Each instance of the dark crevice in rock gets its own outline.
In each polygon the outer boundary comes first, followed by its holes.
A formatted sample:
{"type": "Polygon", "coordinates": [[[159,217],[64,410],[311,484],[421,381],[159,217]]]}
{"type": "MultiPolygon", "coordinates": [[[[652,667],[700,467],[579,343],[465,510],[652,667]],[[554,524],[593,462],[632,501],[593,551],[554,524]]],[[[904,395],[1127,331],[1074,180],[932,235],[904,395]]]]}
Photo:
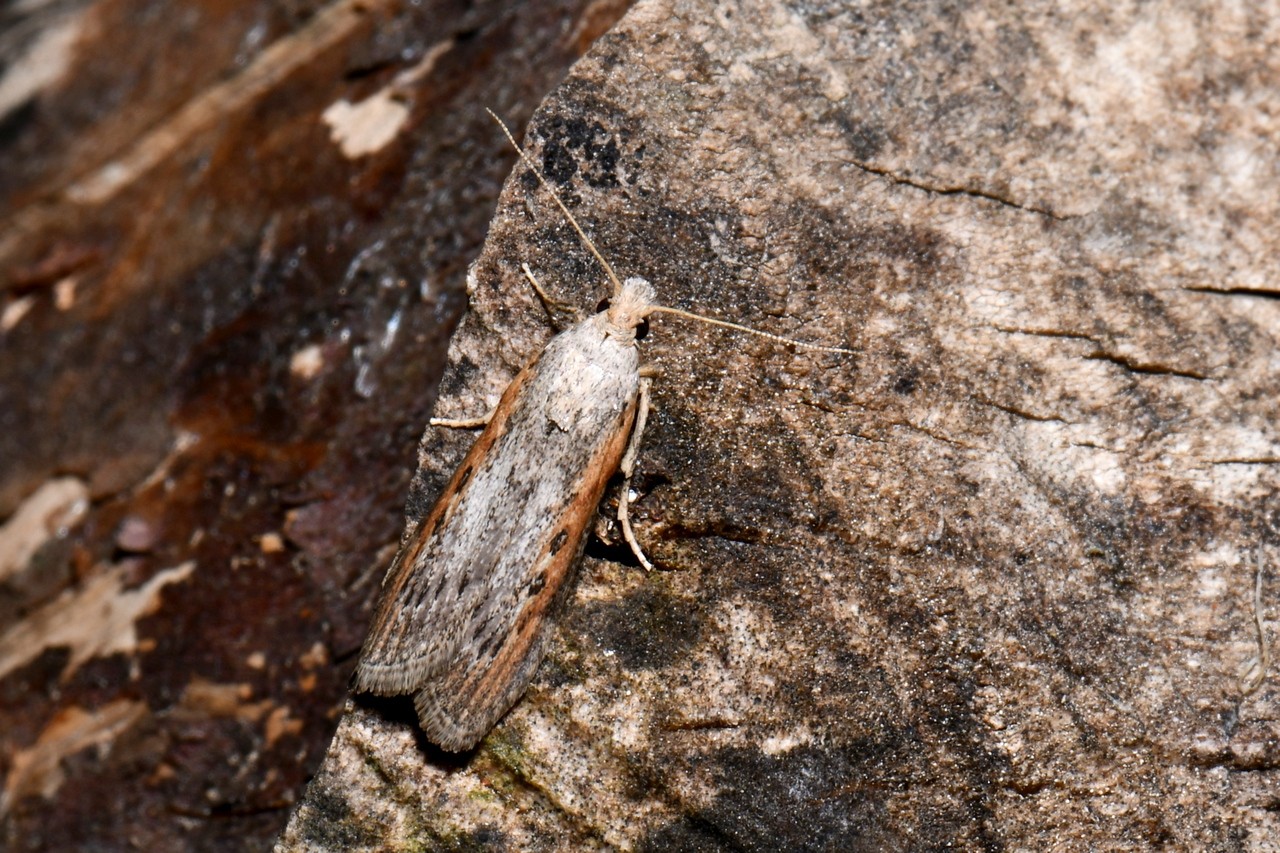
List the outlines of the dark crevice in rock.
{"type": "Polygon", "coordinates": [[[915,179],[902,176],[890,170],[873,166],[865,162],[847,158],[845,161],[871,174],[886,178],[898,185],[908,186],[933,195],[946,196],[965,196],[993,202],[1006,207],[1043,216],[1055,221],[1063,222],[1078,219],[1077,215],[1060,214],[1050,209],[1021,203],[993,192],[969,187],[932,185],[915,179]]]}
{"type": "Polygon", "coordinates": [[[981,397],[974,397],[978,402],[1024,420],[1039,422],[1055,422],[1069,425],[1072,423],[1058,415],[1034,413],[1012,405],[998,402],[981,397]]]}
{"type": "Polygon", "coordinates": [[[1104,351],[1100,349],[1081,356],[1087,360],[1104,361],[1115,365],[1131,373],[1145,375],[1170,376],[1201,381],[1206,381],[1211,378],[1204,374],[1157,363],[1139,361],[1130,357],[1104,351]]]}
{"type": "Polygon", "coordinates": [[[1185,291],[1226,296],[1239,296],[1256,297],[1270,299],[1280,299],[1280,291],[1257,287],[1244,287],[1184,286],[1180,289],[1185,291]]]}

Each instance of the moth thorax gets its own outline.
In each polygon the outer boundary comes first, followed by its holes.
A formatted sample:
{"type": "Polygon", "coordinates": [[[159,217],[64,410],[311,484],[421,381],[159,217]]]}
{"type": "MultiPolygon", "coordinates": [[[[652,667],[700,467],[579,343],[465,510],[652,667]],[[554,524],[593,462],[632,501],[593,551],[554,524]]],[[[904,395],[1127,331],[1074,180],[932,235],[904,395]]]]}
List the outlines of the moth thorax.
{"type": "Polygon", "coordinates": [[[656,293],[653,287],[646,279],[639,277],[632,277],[624,280],[620,291],[612,298],[607,313],[610,332],[619,336],[634,337],[634,330],[641,325],[654,306],[656,297],[656,293]]]}

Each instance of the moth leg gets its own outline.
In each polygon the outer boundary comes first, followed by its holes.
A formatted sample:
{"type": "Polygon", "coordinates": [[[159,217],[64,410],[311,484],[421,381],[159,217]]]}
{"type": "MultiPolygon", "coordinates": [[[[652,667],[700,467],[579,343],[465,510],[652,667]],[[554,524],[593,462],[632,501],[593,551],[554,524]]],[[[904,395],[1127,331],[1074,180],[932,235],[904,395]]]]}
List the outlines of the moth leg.
{"type": "Polygon", "coordinates": [[[429,420],[430,425],[439,427],[469,429],[479,428],[487,426],[493,415],[492,411],[485,415],[474,418],[455,419],[433,418],[429,420]]]}
{"type": "Polygon", "coordinates": [[[631,436],[620,466],[624,477],[618,504],[618,520],[625,540],[640,563],[645,569],[651,571],[654,567],[645,555],[636,538],[630,524],[628,512],[631,482],[638,456],[640,440],[645,427],[650,406],[650,389],[653,379],[642,370],[639,388],[639,397],[636,416],[631,436]]]}
{"type": "Polygon", "coordinates": [[[533,274],[527,263],[522,263],[521,268],[553,321],[558,327],[558,318],[569,317],[571,325],[580,322],[583,318],[576,306],[553,298],[543,289],[533,274]]]}

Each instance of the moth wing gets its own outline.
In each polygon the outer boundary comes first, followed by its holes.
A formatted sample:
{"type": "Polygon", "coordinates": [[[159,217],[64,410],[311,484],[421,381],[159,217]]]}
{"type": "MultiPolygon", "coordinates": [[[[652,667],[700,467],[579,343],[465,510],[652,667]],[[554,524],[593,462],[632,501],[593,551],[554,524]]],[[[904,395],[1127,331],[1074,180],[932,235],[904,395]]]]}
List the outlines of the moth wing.
{"type": "Polygon", "coordinates": [[[555,522],[541,537],[537,559],[530,561],[514,599],[486,602],[505,618],[475,619],[476,634],[465,638],[449,668],[429,680],[415,695],[415,705],[422,728],[431,740],[446,750],[460,751],[472,748],[524,693],[543,656],[559,607],[572,587],[571,580],[585,542],[585,534],[611,475],[616,471],[630,435],[638,400],[632,393],[616,426],[597,446],[568,493],[573,497],[555,522]]]}
{"type": "MultiPolygon", "coordinates": [[[[504,435],[537,363],[536,358],[509,385],[485,428],[457,468],[432,510],[400,549],[384,581],[382,594],[352,680],[356,691],[395,696],[417,690],[433,675],[452,661],[466,618],[456,596],[441,595],[460,573],[484,587],[489,581],[476,563],[478,555],[469,540],[447,536],[457,514],[477,505],[469,499],[478,471],[497,455],[493,451],[504,435]]],[[[497,565],[490,565],[488,572],[496,571],[497,565]]]]}

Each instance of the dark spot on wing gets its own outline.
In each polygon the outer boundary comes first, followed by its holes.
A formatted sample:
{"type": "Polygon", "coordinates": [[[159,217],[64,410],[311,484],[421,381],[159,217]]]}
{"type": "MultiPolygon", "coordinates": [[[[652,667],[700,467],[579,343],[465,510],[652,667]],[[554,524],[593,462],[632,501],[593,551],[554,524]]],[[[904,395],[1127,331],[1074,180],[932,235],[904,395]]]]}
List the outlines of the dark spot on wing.
{"type": "Polygon", "coordinates": [[[568,537],[568,533],[567,529],[561,529],[555,536],[552,541],[549,552],[552,556],[556,555],[566,542],[568,537]]]}
{"type": "Polygon", "coordinates": [[[544,589],[546,584],[546,574],[544,570],[528,585],[527,594],[528,597],[534,597],[544,589]]]}
{"type": "Polygon", "coordinates": [[[491,633],[481,644],[477,650],[477,657],[483,658],[487,657],[491,659],[497,654],[500,646],[499,642],[500,636],[496,633],[491,633]]]}
{"type": "Polygon", "coordinates": [[[459,479],[457,489],[459,492],[464,488],[471,478],[473,471],[473,466],[467,466],[463,471],[459,479]]]}

